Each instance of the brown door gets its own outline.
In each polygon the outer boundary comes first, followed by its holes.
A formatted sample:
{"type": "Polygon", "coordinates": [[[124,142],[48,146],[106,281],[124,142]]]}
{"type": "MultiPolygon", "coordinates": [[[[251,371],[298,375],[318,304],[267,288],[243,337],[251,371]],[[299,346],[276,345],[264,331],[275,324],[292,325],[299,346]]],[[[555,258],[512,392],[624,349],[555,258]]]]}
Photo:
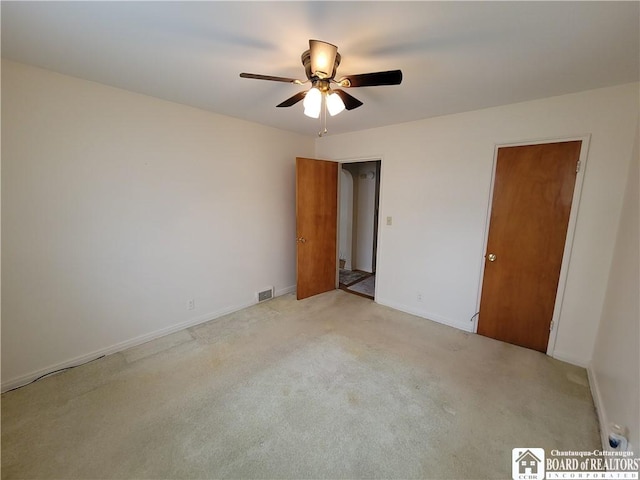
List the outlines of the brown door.
{"type": "Polygon", "coordinates": [[[546,353],[558,285],[575,183],[581,145],[580,141],[500,148],[498,152],[481,298],[478,328],[479,334],[546,353]]]}
{"type": "Polygon", "coordinates": [[[301,299],[332,290],[336,288],[337,256],[338,163],[334,162],[302,158],[296,158],[296,218],[297,240],[297,298],[301,299]]]}

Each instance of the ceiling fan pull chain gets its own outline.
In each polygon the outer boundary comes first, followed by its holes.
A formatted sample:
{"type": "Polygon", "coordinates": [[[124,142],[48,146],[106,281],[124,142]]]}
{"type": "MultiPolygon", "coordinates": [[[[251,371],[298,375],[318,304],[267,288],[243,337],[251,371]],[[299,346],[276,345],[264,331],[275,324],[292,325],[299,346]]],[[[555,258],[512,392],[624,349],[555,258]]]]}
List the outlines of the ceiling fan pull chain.
{"type": "Polygon", "coordinates": [[[322,101],[321,115],[322,129],[318,134],[319,137],[323,137],[327,132],[327,126],[326,128],[327,120],[327,115],[326,96],[327,95],[323,94],[322,101]]]}

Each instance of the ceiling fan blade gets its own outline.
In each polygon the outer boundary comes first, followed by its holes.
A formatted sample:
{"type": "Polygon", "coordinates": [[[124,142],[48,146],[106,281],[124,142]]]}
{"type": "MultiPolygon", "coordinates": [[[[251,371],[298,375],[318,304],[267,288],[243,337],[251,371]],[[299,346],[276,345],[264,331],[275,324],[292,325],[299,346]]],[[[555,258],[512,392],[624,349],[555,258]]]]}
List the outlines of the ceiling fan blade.
{"type": "Polygon", "coordinates": [[[346,76],[337,81],[344,87],[362,87],[369,86],[392,85],[399,85],[402,81],[402,74],[401,70],[392,70],[390,71],[378,72],[354,75],[346,76]]]}
{"type": "Polygon", "coordinates": [[[306,95],[307,91],[303,91],[296,94],[277,105],[277,107],[289,107],[297,103],[303,99],[306,95]]]}
{"type": "Polygon", "coordinates": [[[288,83],[300,83],[300,81],[292,78],[264,75],[248,73],[240,73],[240,77],[243,78],[256,79],[272,81],[276,81],[288,83]]]}
{"type": "Polygon", "coordinates": [[[346,92],[342,90],[338,89],[332,90],[339,95],[345,105],[346,110],[352,110],[359,107],[364,104],[362,102],[346,92]]]}

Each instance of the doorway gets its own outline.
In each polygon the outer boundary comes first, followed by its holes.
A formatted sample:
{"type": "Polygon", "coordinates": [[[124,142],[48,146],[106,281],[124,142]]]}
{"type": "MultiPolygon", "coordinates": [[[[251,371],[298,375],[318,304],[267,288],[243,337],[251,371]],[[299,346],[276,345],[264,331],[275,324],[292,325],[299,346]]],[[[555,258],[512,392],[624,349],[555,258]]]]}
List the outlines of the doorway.
{"type": "Polygon", "coordinates": [[[339,287],[347,292],[373,299],[375,295],[375,289],[380,183],[381,160],[375,160],[341,164],[340,183],[338,249],[339,253],[339,287]]]}
{"type": "Polygon", "coordinates": [[[569,228],[576,189],[577,174],[580,169],[583,141],[577,140],[563,142],[504,147],[498,148],[485,259],[477,333],[510,343],[543,352],[548,351],[550,334],[562,290],[559,286],[563,266],[568,259],[566,253],[569,228]]]}

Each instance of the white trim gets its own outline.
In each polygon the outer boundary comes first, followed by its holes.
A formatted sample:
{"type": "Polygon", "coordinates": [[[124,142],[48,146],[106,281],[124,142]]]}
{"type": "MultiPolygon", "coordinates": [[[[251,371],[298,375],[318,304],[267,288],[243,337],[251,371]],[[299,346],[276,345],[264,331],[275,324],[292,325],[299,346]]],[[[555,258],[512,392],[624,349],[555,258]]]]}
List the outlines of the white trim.
{"type": "Polygon", "coordinates": [[[374,284],[374,302],[377,302],[379,291],[379,279],[381,278],[380,269],[381,262],[380,261],[383,243],[383,235],[385,224],[382,219],[384,218],[381,207],[383,204],[383,195],[384,187],[383,189],[384,174],[383,176],[385,162],[382,155],[375,161],[380,161],[380,164],[378,174],[379,178],[378,201],[376,206],[378,214],[378,223],[376,231],[377,232],[376,245],[375,273],[376,277],[374,284]]]}
{"type": "Polygon", "coordinates": [[[603,450],[611,450],[608,441],[608,435],[607,430],[609,425],[600,390],[597,380],[597,376],[591,364],[586,367],[589,384],[597,415],[599,422],[599,429],[601,440],[603,450]]]}
{"type": "Polygon", "coordinates": [[[585,173],[587,166],[587,160],[590,141],[590,135],[586,135],[577,139],[582,141],[579,159],[580,170],[577,173],[575,183],[571,210],[568,225],[566,238],[558,284],[558,288],[552,317],[553,327],[550,333],[547,349],[547,355],[554,356],[556,342],[558,329],[560,323],[564,297],[575,234],[578,214],[585,173]]]}
{"type": "Polygon", "coordinates": [[[337,194],[336,203],[337,207],[336,216],[336,236],[335,240],[336,248],[335,270],[334,289],[339,289],[339,276],[340,270],[339,266],[340,258],[340,224],[342,188],[342,168],[340,162],[333,162],[337,164],[337,194]]]}
{"type": "Polygon", "coordinates": [[[379,299],[375,302],[402,312],[411,314],[425,319],[431,321],[461,330],[473,333],[473,328],[470,322],[462,322],[414,308],[385,299],[379,299]]]}
{"type": "Polygon", "coordinates": [[[577,357],[571,354],[567,354],[563,352],[557,351],[551,356],[558,360],[577,366],[584,368],[587,368],[588,364],[583,358],[577,357]]]}
{"type": "MultiPolygon", "coordinates": [[[[58,370],[76,366],[86,363],[106,355],[111,355],[156,339],[215,319],[257,304],[257,300],[253,300],[239,305],[229,307],[213,312],[195,317],[189,320],[154,331],[113,345],[105,348],[52,365],[7,381],[3,381],[1,387],[1,391],[4,392],[27,384],[42,376],[58,370]]],[[[294,292],[296,288],[295,286],[290,286],[275,290],[275,297],[294,292]]]]}
{"type": "Polygon", "coordinates": [[[493,193],[495,181],[495,176],[497,164],[497,157],[499,146],[495,144],[491,177],[488,194],[487,208],[485,218],[484,238],[481,252],[480,253],[480,275],[478,287],[476,307],[473,319],[473,332],[477,334],[481,298],[484,276],[485,253],[487,250],[488,238],[489,234],[490,220],[492,209],[493,193]]]}
{"type": "Polygon", "coordinates": [[[331,160],[340,164],[347,163],[361,163],[370,162],[383,161],[383,155],[366,155],[368,156],[356,157],[349,157],[338,159],[331,160]]]}
{"type": "Polygon", "coordinates": [[[294,293],[296,292],[296,285],[292,285],[292,286],[285,287],[280,289],[275,289],[274,297],[277,297],[285,295],[285,294],[294,293]]]}
{"type": "MultiPolygon", "coordinates": [[[[505,147],[521,146],[578,141],[582,141],[579,158],[580,169],[576,176],[575,184],[562,261],[552,319],[553,328],[550,333],[547,348],[547,355],[563,360],[562,353],[555,353],[555,346],[557,333],[561,318],[561,314],[571,257],[571,253],[573,245],[582,190],[587,163],[588,153],[591,135],[586,134],[559,138],[547,138],[509,143],[496,144],[494,150],[494,156],[487,211],[485,223],[485,233],[481,257],[480,279],[475,312],[479,312],[482,291],[484,271],[484,257],[486,253],[489,232],[498,150],[505,147]]],[[[474,318],[473,327],[473,332],[477,332],[479,314],[474,318]]],[[[578,365],[583,362],[572,358],[564,360],[570,363],[578,365]]]]}

